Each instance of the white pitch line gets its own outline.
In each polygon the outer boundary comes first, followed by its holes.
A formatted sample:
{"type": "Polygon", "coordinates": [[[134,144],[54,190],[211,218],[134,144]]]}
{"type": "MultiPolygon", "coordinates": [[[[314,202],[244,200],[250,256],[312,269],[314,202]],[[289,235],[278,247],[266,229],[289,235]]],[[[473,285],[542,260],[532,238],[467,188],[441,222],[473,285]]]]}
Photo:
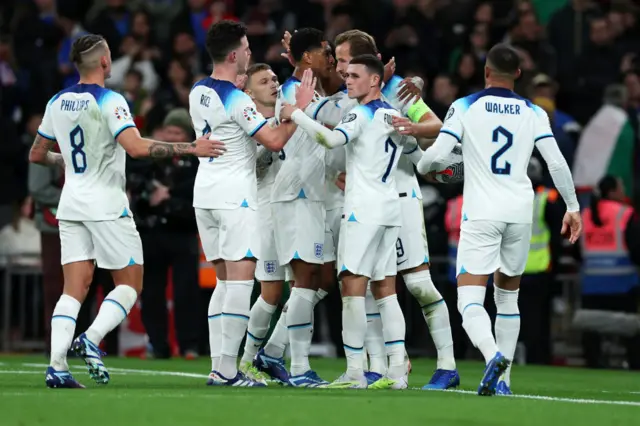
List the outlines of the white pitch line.
{"type": "MultiPolygon", "coordinates": [[[[636,401],[609,400],[587,399],[556,397],[537,395],[515,394],[510,396],[499,396],[499,398],[513,398],[546,401],[551,401],[578,404],[587,404],[616,405],[640,407],[640,402],[636,401]]],[[[136,369],[109,368],[109,371],[118,372],[125,374],[138,374],[154,376],[168,376],[198,378],[206,378],[209,376],[200,374],[179,372],[136,369]]],[[[19,374],[35,374],[40,372],[22,371],[12,371],[0,370],[1,373],[10,374],[10,373],[19,374]]],[[[476,391],[464,390],[449,390],[444,392],[464,394],[471,394],[475,395],[476,391]]],[[[28,367],[46,368],[48,364],[42,364],[24,363],[23,366],[28,367]]],[[[417,387],[410,390],[422,390],[417,387]]],[[[640,392],[629,392],[632,393],[640,393],[640,392]]],[[[430,391],[434,393],[439,391],[430,391]]]]}

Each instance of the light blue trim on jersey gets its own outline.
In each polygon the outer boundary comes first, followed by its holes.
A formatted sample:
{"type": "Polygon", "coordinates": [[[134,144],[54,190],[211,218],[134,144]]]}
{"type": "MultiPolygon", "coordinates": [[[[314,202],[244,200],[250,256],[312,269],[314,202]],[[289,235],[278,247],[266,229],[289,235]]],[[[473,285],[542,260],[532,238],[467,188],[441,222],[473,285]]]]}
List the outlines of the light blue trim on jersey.
{"type": "Polygon", "coordinates": [[[531,102],[523,98],[526,102],[527,101],[527,106],[531,107],[538,117],[539,117],[543,118],[547,116],[547,114],[542,108],[537,105],[531,103],[531,102]]]}
{"type": "Polygon", "coordinates": [[[298,253],[298,251],[295,251],[294,256],[293,254],[293,259],[298,260],[300,260],[301,259],[298,253]]]}
{"type": "Polygon", "coordinates": [[[554,138],[554,135],[552,134],[546,134],[539,136],[534,139],[534,143],[547,138],[554,138]]]}
{"type": "Polygon", "coordinates": [[[136,264],[135,259],[134,261],[133,257],[131,257],[129,262],[128,265],[128,266],[132,266],[136,264]]]}
{"type": "Polygon", "coordinates": [[[345,136],[346,140],[345,145],[349,142],[349,138],[347,133],[342,129],[338,128],[335,128],[335,130],[340,132],[345,136]]]}
{"type": "Polygon", "coordinates": [[[454,132],[448,129],[441,129],[440,132],[441,133],[449,135],[453,137],[459,142],[461,142],[461,137],[454,132]]]}
{"type": "Polygon", "coordinates": [[[132,123],[128,123],[124,125],[114,133],[114,140],[117,140],[118,136],[125,130],[129,128],[135,128],[136,126],[136,125],[132,123]]]}
{"type": "Polygon", "coordinates": [[[348,219],[348,222],[357,222],[357,220],[353,212],[352,212],[348,219]]]}
{"type": "Polygon", "coordinates": [[[379,109],[387,109],[396,110],[395,108],[386,102],[380,99],[375,100],[371,101],[366,104],[359,106],[359,111],[366,111],[367,117],[371,120],[373,119],[375,112],[379,109]]]}
{"type": "Polygon", "coordinates": [[[204,86],[211,89],[216,92],[227,113],[230,111],[234,104],[248,96],[234,85],[234,84],[228,81],[215,79],[210,77],[207,77],[195,83],[191,90],[193,91],[197,86],[204,86]]]}
{"type": "Polygon", "coordinates": [[[243,208],[247,208],[249,207],[248,203],[245,198],[239,207],[243,208]]]}
{"type": "Polygon", "coordinates": [[[119,94],[103,87],[95,84],[76,84],[65,89],[59,92],[53,96],[49,103],[49,105],[56,101],[59,97],[67,93],[88,93],[93,96],[99,107],[111,96],[123,96],[119,94]]]}
{"type": "Polygon", "coordinates": [[[251,249],[248,249],[247,254],[246,252],[245,258],[255,258],[255,257],[252,252],[251,249]]]}
{"type": "Polygon", "coordinates": [[[254,129],[249,135],[251,137],[252,137],[263,127],[267,124],[267,120],[266,119],[257,126],[254,129]]]}
{"type": "Polygon", "coordinates": [[[125,207],[120,217],[121,218],[127,217],[129,213],[128,214],[128,209],[125,207]]]}
{"type": "Polygon", "coordinates": [[[284,99],[287,103],[294,104],[295,102],[295,87],[301,83],[300,80],[293,76],[289,77],[282,86],[282,94],[284,99]]]}
{"type": "Polygon", "coordinates": [[[403,79],[403,78],[397,75],[393,75],[390,79],[384,86],[381,91],[384,96],[390,99],[395,96],[398,90],[399,84],[403,79]]]}
{"type": "Polygon", "coordinates": [[[305,193],[303,188],[300,189],[300,190],[297,198],[302,199],[307,199],[307,197],[305,193]]]}
{"type": "Polygon", "coordinates": [[[55,137],[51,136],[48,135],[39,130],[37,130],[37,132],[38,134],[46,139],[53,141],[57,141],[55,137]]]}

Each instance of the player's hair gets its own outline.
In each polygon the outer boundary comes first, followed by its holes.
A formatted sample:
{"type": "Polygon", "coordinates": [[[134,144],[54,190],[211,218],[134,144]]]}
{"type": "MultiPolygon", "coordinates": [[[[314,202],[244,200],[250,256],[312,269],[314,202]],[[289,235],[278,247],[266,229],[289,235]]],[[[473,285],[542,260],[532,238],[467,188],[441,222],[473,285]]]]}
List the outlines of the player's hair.
{"type": "Polygon", "coordinates": [[[379,75],[381,84],[384,79],[384,65],[380,59],[373,55],[367,54],[354,57],[349,64],[358,65],[364,65],[369,73],[379,75]]]}
{"type": "Polygon", "coordinates": [[[70,60],[80,71],[84,71],[95,68],[99,65],[99,55],[102,56],[106,49],[106,40],[101,35],[93,34],[89,34],[80,37],[73,42],[70,54],[70,60]]]}
{"type": "Polygon", "coordinates": [[[293,33],[290,42],[290,50],[293,58],[296,62],[300,62],[305,52],[309,52],[315,49],[322,48],[322,42],[326,40],[322,31],[314,28],[303,28],[293,33]]]}
{"type": "Polygon", "coordinates": [[[491,48],[487,55],[486,63],[488,68],[505,77],[515,78],[516,75],[520,67],[520,58],[517,51],[512,47],[504,43],[500,43],[491,48]]]}
{"type": "Polygon", "coordinates": [[[229,20],[223,20],[212,25],[208,31],[206,38],[206,48],[213,62],[218,63],[224,62],[228,54],[239,47],[240,47],[242,38],[247,35],[247,28],[243,23],[229,20]]]}
{"type": "Polygon", "coordinates": [[[265,63],[255,63],[248,68],[246,72],[247,78],[247,83],[250,81],[254,74],[255,74],[262,71],[272,70],[271,66],[265,63]]]}
{"type": "Polygon", "coordinates": [[[345,43],[349,43],[350,55],[353,57],[367,54],[372,55],[376,55],[379,53],[374,38],[370,35],[360,30],[349,30],[338,35],[335,40],[335,47],[345,43]]]}
{"type": "Polygon", "coordinates": [[[614,191],[619,185],[618,178],[611,175],[606,175],[599,181],[597,190],[593,193],[590,201],[590,205],[593,223],[598,227],[604,226],[598,209],[600,200],[605,199],[603,200],[609,199],[610,193],[614,191]]]}

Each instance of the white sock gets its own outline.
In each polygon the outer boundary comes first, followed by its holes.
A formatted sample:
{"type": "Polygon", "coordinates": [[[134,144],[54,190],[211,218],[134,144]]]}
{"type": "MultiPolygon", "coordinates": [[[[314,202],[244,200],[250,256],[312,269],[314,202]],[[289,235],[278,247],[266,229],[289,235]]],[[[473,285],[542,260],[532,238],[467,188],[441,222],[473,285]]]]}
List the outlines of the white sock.
{"type": "MultiPolygon", "coordinates": [[[[518,304],[518,298],[519,290],[510,291],[494,286],[494,299],[497,310],[495,325],[496,343],[501,353],[509,360],[513,360],[518,340],[521,323],[518,304]]],[[[510,385],[510,380],[511,364],[505,372],[503,377],[507,385],[510,385]]]]}
{"type": "Polygon", "coordinates": [[[291,355],[291,376],[301,375],[310,369],[308,357],[313,333],[312,317],[316,291],[314,290],[294,287],[291,292],[287,316],[287,325],[289,336],[291,355]]]}
{"type": "Polygon", "coordinates": [[[260,296],[256,301],[250,311],[250,317],[247,329],[247,336],[243,356],[241,362],[244,363],[251,362],[256,355],[260,347],[261,347],[268,332],[272,316],[276,309],[276,305],[270,305],[260,296]]]}
{"type": "Polygon", "coordinates": [[[137,292],[133,287],[126,285],[117,285],[105,298],[93,323],[86,332],[87,338],[96,345],[99,345],[106,335],[120,324],[127,316],[136,301],[138,296],[137,292]]]}
{"type": "Polygon", "coordinates": [[[81,306],[80,302],[69,295],[63,294],[55,306],[51,320],[51,355],[50,364],[56,371],[69,371],[66,357],[74,336],[77,316],[81,306]]]}
{"type": "Polygon", "coordinates": [[[284,306],[271,336],[264,349],[266,355],[275,358],[283,358],[287,346],[289,342],[289,335],[287,327],[287,314],[289,301],[287,301],[284,306]]]}
{"type": "Polygon", "coordinates": [[[447,370],[455,370],[456,368],[452,335],[448,308],[444,300],[432,281],[429,269],[403,275],[407,288],[416,299],[420,305],[426,322],[438,353],[437,368],[447,370]]]}
{"type": "Polygon", "coordinates": [[[405,343],[406,325],[405,320],[397,299],[396,294],[376,300],[379,309],[383,326],[383,333],[385,341],[386,352],[389,359],[389,363],[387,375],[394,380],[402,377],[406,374],[405,357],[405,343]]]}
{"type": "Polygon", "coordinates": [[[250,301],[254,284],[254,280],[238,281],[232,281],[226,280],[226,292],[222,309],[221,327],[222,329],[222,342],[220,356],[220,366],[218,372],[227,379],[233,379],[237,374],[237,359],[241,343],[245,335],[249,318],[250,310],[250,301]]]}
{"type": "Polygon", "coordinates": [[[364,344],[367,322],[364,297],[357,297],[350,296],[342,298],[343,306],[342,314],[343,340],[344,348],[347,360],[347,373],[350,378],[358,378],[363,377],[364,373],[362,361],[362,353],[364,348],[364,344]]]}
{"type": "MultiPolygon", "coordinates": [[[[383,327],[379,309],[375,299],[368,285],[365,297],[365,305],[367,321],[367,327],[365,337],[364,345],[369,358],[369,364],[368,371],[374,372],[384,376],[387,372],[387,356],[385,346],[385,340],[383,332],[383,327]]],[[[366,363],[366,355],[365,360],[366,363]]]]}
{"type": "Polygon", "coordinates": [[[481,286],[470,285],[458,287],[458,310],[462,314],[463,326],[473,345],[480,350],[487,363],[495,356],[498,350],[492,331],[492,325],[489,316],[484,307],[484,301],[487,287],[481,286]]]}
{"type": "Polygon", "coordinates": [[[208,309],[208,322],[209,336],[210,352],[212,363],[212,371],[218,371],[220,362],[220,357],[222,342],[222,327],[221,314],[226,292],[226,281],[218,279],[216,285],[215,289],[211,297],[208,309]]]}

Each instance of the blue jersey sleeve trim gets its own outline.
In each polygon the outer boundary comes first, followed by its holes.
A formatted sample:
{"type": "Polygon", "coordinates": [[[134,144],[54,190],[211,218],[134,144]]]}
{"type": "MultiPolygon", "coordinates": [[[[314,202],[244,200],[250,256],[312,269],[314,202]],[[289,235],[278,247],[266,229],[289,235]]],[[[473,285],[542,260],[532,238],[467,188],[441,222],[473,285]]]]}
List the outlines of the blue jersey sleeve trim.
{"type": "Polygon", "coordinates": [[[267,120],[265,120],[257,126],[249,135],[251,137],[252,137],[263,127],[267,124],[267,120]]]}
{"type": "Polygon", "coordinates": [[[443,129],[439,132],[442,133],[447,134],[453,137],[459,142],[461,142],[461,137],[455,133],[447,129],[443,129]]]}
{"type": "Polygon", "coordinates": [[[405,156],[406,155],[410,154],[416,151],[417,149],[418,151],[418,145],[416,145],[412,150],[408,152],[404,152],[405,156]]]}
{"type": "Polygon", "coordinates": [[[37,130],[38,135],[45,138],[46,139],[53,141],[57,141],[55,137],[51,136],[48,135],[39,130],[37,130]]]}
{"type": "Polygon", "coordinates": [[[534,143],[547,138],[552,138],[555,136],[551,134],[547,134],[539,136],[534,139],[534,143]]]}
{"type": "Polygon", "coordinates": [[[135,124],[129,123],[123,126],[117,131],[116,131],[114,135],[114,139],[117,140],[118,136],[126,129],[136,127],[135,124]]]}
{"type": "Polygon", "coordinates": [[[349,138],[347,133],[342,129],[338,128],[334,129],[340,132],[344,135],[346,140],[345,145],[349,142],[349,138]]]}
{"type": "Polygon", "coordinates": [[[316,109],[313,114],[313,119],[316,120],[319,112],[322,107],[326,105],[329,101],[329,99],[324,99],[319,105],[316,109]]]}

